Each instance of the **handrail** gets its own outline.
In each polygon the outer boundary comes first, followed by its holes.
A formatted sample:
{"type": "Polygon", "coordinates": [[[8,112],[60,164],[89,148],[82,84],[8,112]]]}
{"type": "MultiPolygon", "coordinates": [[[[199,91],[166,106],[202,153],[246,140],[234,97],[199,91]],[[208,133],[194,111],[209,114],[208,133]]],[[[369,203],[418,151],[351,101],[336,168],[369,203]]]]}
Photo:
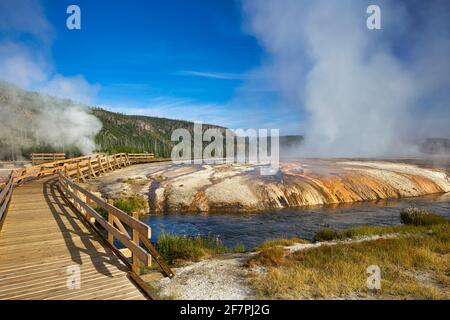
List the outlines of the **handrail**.
{"type": "Polygon", "coordinates": [[[132,163],[137,163],[148,162],[155,159],[155,158],[154,154],[138,154],[131,153],[127,154],[127,156],[132,163]]]}
{"type": "Polygon", "coordinates": [[[15,170],[16,178],[16,182],[21,182],[28,178],[40,177],[57,173],[62,170],[71,171],[70,176],[76,176],[78,181],[82,180],[83,181],[89,177],[96,177],[97,172],[102,172],[104,173],[113,169],[127,166],[136,163],[158,161],[153,154],[135,154],[117,153],[119,154],[109,155],[96,154],[63,160],[56,161],[28,167],[15,170]]]}
{"type": "Polygon", "coordinates": [[[112,161],[115,165],[107,171],[131,164],[125,154],[120,153],[109,156],[97,154],[75,158],[47,163],[39,165],[15,170],[16,174],[15,182],[19,183],[28,178],[32,178],[55,174],[63,170],[68,171],[72,170],[71,176],[77,175],[77,179],[84,181],[87,177],[91,177],[95,178],[97,173],[102,172],[106,172],[102,166],[104,162],[112,161]]]}
{"type": "Polygon", "coordinates": [[[31,153],[31,160],[33,165],[46,163],[58,161],[67,159],[66,158],[66,154],[64,153],[31,153]]]}
{"type": "Polygon", "coordinates": [[[56,161],[38,165],[34,165],[29,167],[21,168],[15,170],[17,176],[21,176],[26,174],[28,172],[35,170],[39,170],[43,168],[54,167],[60,166],[68,163],[72,163],[77,162],[88,159],[92,157],[97,156],[97,154],[92,154],[94,155],[91,155],[61,160],[56,161]]]}
{"type": "Polygon", "coordinates": [[[166,276],[171,278],[175,275],[148,239],[151,237],[151,228],[144,223],[101,199],[72,181],[61,173],[58,174],[59,180],[59,184],[63,194],[83,215],[94,228],[97,221],[107,232],[107,240],[115,249],[119,250],[114,244],[114,238],[118,239],[132,254],[132,268],[135,273],[139,274],[139,260],[146,266],[151,266],[152,256],[160,266],[166,276]],[[108,213],[108,221],[93,208],[88,204],[93,202],[108,213]],[[130,235],[124,224],[128,226],[131,231],[132,235],[130,235]],[[140,245],[141,240],[147,250],[140,245]]]}
{"type": "Polygon", "coordinates": [[[6,215],[5,213],[8,207],[9,203],[11,199],[14,186],[14,172],[12,171],[9,178],[7,183],[1,191],[0,194],[0,231],[3,224],[6,215]]]}
{"type": "Polygon", "coordinates": [[[105,210],[132,228],[136,230],[142,235],[148,238],[152,237],[151,236],[151,229],[145,224],[139,220],[135,219],[126,213],[101,199],[85,189],[75,183],[71,181],[60,173],[59,175],[60,179],[72,189],[76,192],[80,193],[93,202],[98,206],[105,210]]]}
{"type": "Polygon", "coordinates": [[[139,154],[131,154],[120,153],[112,155],[105,155],[97,154],[48,163],[30,167],[13,170],[7,183],[0,193],[0,230],[5,217],[5,213],[11,198],[14,186],[29,178],[38,178],[50,175],[58,174],[59,185],[62,193],[96,230],[96,221],[108,232],[108,241],[115,249],[114,238],[121,242],[132,254],[132,270],[138,275],[140,262],[149,267],[153,257],[167,277],[173,278],[174,273],[148,239],[151,237],[151,228],[136,218],[126,213],[101,199],[71,180],[85,182],[86,178],[94,178],[99,174],[104,173],[142,161],[152,162],[156,160],[153,154],[146,154],[141,158],[139,154]],[[107,222],[89,203],[94,203],[108,213],[107,222]],[[124,225],[128,226],[132,233],[131,238],[127,229],[124,225]]]}

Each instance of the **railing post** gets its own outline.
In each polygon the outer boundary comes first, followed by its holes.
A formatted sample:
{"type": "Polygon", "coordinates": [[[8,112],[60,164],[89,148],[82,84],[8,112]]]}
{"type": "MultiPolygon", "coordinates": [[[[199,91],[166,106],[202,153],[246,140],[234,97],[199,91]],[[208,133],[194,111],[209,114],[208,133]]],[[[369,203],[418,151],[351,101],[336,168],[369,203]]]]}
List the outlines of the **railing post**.
{"type": "Polygon", "coordinates": [[[105,155],[107,165],[108,171],[113,171],[113,169],[110,162],[109,157],[107,154],[106,157],[105,155]]]}
{"type": "Polygon", "coordinates": [[[77,162],[77,169],[78,181],[80,181],[85,182],[85,178],[81,170],[80,164],[81,163],[77,162]]]}
{"type": "MultiPolygon", "coordinates": [[[[113,214],[108,211],[107,213],[108,217],[108,222],[112,225],[114,226],[114,218],[113,214]]],[[[114,238],[112,233],[108,231],[108,241],[112,246],[114,243],[114,238]]],[[[114,204],[113,200],[108,198],[107,203],[113,206],[114,204]]]]}
{"type": "MultiPolygon", "coordinates": [[[[132,270],[138,275],[140,275],[140,264],[139,260],[134,253],[133,255],[132,253],[132,270]]],[[[139,234],[137,230],[133,229],[132,230],[132,240],[138,247],[139,245],[139,234]]],[[[139,218],[139,214],[137,211],[133,211],[132,216],[134,217],[133,218],[137,219],[139,218]]]]}
{"type": "Polygon", "coordinates": [[[104,169],[102,162],[100,154],[99,156],[98,154],[97,159],[99,165],[99,169],[102,173],[106,173],[105,167],[104,169]]]}
{"type": "Polygon", "coordinates": [[[90,158],[89,157],[88,164],[90,175],[93,178],[97,177],[96,176],[92,166],[92,159],[90,158]]]}
{"type": "Polygon", "coordinates": [[[117,168],[115,169],[120,168],[120,166],[117,160],[117,155],[113,155],[113,159],[114,167],[117,168]]]}

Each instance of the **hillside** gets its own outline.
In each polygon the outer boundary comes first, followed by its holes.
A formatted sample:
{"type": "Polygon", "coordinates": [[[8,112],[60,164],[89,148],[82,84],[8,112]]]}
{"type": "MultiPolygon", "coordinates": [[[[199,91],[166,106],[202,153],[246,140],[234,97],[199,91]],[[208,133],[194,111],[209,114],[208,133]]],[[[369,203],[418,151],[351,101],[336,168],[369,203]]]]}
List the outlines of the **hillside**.
{"type": "MultiPolygon", "coordinates": [[[[144,116],[125,115],[79,104],[75,102],[21,89],[4,81],[0,81],[0,117],[1,121],[0,132],[0,159],[13,160],[28,158],[31,152],[65,152],[71,156],[97,151],[104,152],[142,152],[153,153],[161,157],[168,157],[174,144],[171,140],[171,132],[178,128],[184,128],[193,133],[193,123],[186,121],[144,116]]],[[[218,126],[203,124],[203,130],[213,128],[226,129],[218,126]]]]}
{"type": "MultiPolygon", "coordinates": [[[[21,89],[4,81],[0,81],[0,160],[13,160],[28,159],[31,152],[65,152],[69,157],[94,152],[106,152],[153,153],[160,157],[169,157],[174,144],[171,140],[171,134],[176,129],[183,128],[189,130],[193,136],[193,123],[187,121],[136,115],[128,115],[117,113],[94,107],[89,107],[67,99],[63,99],[21,89]]],[[[293,149],[297,149],[303,142],[303,136],[286,136],[280,138],[280,145],[282,152],[287,153],[293,149]]],[[[218,128],[223,132],[226,128],[213,125],[203,124],[203,131],[212,128],[218,128]]]]}
{"type": "MultiPolygon", "coordinates": [[[[187,121],[136,115],[126,115],[112,112],[101,109],[93,108],[92,113],[102,122],[102,128],[95,138],[97,144],[102,151],[113,153],[116,152],[143,152],[154,153],[159,156],[165,157],[169,157],[173,146],[175,143],[171,141],[171,134],[176,129],[183,128],[189,130],[193,136],[193,123],[187,121]]],[[[222,131],[226,128],[212,125],[203,124],[203,131],[212,128],[218,128],[222,131]]]]}

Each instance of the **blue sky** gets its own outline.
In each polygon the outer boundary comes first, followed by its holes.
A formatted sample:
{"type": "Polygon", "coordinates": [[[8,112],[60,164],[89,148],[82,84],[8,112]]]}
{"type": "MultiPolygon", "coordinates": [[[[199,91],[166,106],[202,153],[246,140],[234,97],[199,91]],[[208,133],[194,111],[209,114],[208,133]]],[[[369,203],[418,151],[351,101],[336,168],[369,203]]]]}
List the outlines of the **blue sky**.
{"type": "MultiPolygon", "coordinates": [[[[2,77],[25,88],[71,98],[90,105],[94,105],[129,114],[140,114],[207,122],[235,128],[268,126],[273,120],[273,114],[266,107],[254,114],[255,105],[245,107],[235,98],[243,92],[255,90],[243,84],[255,75],[248,74],[264,60],[264,52],[256,39],[244,31],[241,2],[228,0],[156,1],[131,0],[126,2],[119,0],[100,1],[30,0],[0,0],[0,17],[5,23],[0,28],[0,42],[13,44],[21,48],[8,49],[12,56],[15,49],[25,61],[21,66],[33,65],[30,79],[19,78],[14,74],[2,77]],[[66,8],[71,4],[77,4],[81,9],[81,30],[69,30],[66,26],[66,8]]],[[[273,99],[273,93],[260,87],[257,94],[268,101],[273,99]]]]}
{"type": "MultiPolygon", "coordinates": [[[[76,1],[82,12],[82,30],[70,30],[66,28],[66,7],[74,1],[62,1],[46,0],[41,2],[43,12],[52,30],[52,42],[49,54],[55,71],[67,77],[81,76],[97,89],[95,95],[89,102],[112,110],[130,114],[141,114],[208,122],[234,128],[265,127],[272,125],[275,115],[268,106],[262,106],[252,100],[262,98],[266,101],[273,101],[277,96],[263,85],[256,88],[247,86],[248,79],[258,77],[251,72],[259,66],[265,55],[257,40],[244,30],[241,1],[220,0],[214,1],[203,0],[183,1],[147,1],[135,0],[124,2],[119,0],[105,1],[76,1]],[[252,99],[250,106],[247,99],[252,99]]],[[[280,118],[288,116],[287,112],[278,114],[280,118]]]]}
{"type": "Polygon", "coordinates": [[[107,1],[76,1],[82,11],[82,31],[69,31],[65,25],[65,9],[72,1],[58,1],[46,0],[44,5],[49,21],[55,27],[56,37],[52,51],[56,69],[67,75],[83,74],[87,81],[100,84],[99,101],[104,104],[114,104],[118,101],[133,101],[137,104],[145,104],[150,98],[169,97],[185,100],[191,100],[197,103],[223,103],[230,100],[237,86],[241,85],[243,73],[257,65],[262,53],[255,39],[241,31],[241,13],[239,4],[232,1],[223,0],[217,1],[198,0],[192,1],[148,1],[134,0],[125,2],[117,0],[107,1]]]}

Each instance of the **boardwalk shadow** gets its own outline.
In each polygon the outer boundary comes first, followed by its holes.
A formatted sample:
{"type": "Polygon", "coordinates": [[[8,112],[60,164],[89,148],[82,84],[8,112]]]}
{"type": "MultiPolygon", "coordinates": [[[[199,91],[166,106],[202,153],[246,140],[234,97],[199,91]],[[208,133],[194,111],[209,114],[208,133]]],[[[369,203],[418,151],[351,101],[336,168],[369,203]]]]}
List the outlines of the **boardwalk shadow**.
{"type": "Polygon", "coordinates": [[[46,202],[51,211],[54,218],[64,236],[64,239],[69,253],[73,262],[80,265],[83,264],[82,258],[82,254],[86,254],[89,258],[97,271],[109,277],[114,277],[108,269],[108,265],[121,269],[125,268],[124,266],[110,248],[102,244],[101,240],[79,213],[75,211],[71,205],[62,195],[58,186],[58,180],[54,178],[43,183],[43,191],[46,202]],[[97,249],[104,249],[106,252],[101,252],[97,249]],[[80,243],[77,246],[76,242],[80,243]]]}

